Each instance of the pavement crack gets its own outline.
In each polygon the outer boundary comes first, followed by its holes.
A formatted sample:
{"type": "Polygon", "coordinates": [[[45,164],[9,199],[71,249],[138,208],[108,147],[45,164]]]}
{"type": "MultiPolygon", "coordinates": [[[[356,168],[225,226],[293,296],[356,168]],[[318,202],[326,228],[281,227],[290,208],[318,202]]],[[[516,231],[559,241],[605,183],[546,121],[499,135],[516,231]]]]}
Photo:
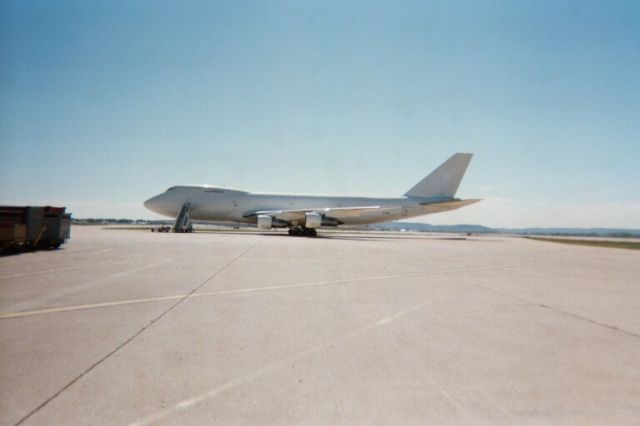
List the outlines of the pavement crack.
{"type": "Polygon", "coordinates": [[[206,284],[213,280],[252,249],[255,245],[254,243],[238,255],[231,259],[209,277],[186,294],[131,336],[103,357],[94,363],[43,402],[19,420],[14,426],[19,426],[40,410],[46,406],[74,384],[82,378],[122,349],[145,331],[156,323],[186,300],[206,284]]]}

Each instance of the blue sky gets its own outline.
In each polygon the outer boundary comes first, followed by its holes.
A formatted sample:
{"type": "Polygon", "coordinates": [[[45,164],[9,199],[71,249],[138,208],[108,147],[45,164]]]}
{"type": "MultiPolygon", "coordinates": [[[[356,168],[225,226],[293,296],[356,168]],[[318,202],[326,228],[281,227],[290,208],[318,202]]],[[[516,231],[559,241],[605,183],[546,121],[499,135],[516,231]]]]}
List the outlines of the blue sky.
{"type": "Polygon", "coordinates": [[[385,196],[400,195],[454,152],[472,152],[476,155],[457,195],[486,201],[458,211],[421,218],[426,223],[477,223],[492,226],[577,226],[640,227],[640,2],[477,1],[465,2],[303,2],[235,1],[219,2],[101,1],[4,1],[0,3],[0,203],[63,204],[77,216],[155,217],[141,206],[143,200],[175,184],[208,183],[259,191],[385,196]]]}

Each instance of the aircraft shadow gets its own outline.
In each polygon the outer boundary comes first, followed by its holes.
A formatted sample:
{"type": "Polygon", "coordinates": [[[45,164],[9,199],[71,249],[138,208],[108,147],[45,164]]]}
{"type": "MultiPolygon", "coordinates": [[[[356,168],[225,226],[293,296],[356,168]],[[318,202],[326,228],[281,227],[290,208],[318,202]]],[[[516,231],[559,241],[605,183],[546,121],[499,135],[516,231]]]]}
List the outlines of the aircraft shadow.
{"type": "Polygon", "coordinates": [[[395,236],[373,235],[360,235],[356,236],[352,235],[331,235],[319,233],[316,237],[302,236],[293,237],[283,233],[256,233],[253,235],[258,235],[270,237],[304,238],[312,238],[318,240],[340,240],[363,241],[394,240],[392,241],[413,240],[443,240],[464,241],[468,239],[464,237],[419,237],[405,236],[399,237],[395,236]]]}

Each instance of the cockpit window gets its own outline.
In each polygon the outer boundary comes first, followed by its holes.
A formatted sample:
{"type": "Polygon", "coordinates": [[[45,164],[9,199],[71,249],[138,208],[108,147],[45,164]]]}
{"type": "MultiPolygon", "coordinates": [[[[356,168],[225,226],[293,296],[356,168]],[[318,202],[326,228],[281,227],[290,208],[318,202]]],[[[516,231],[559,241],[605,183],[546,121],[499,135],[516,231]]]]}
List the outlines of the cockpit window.
{"type": "Polygon", "coordinates": [[[167,193],[169,191],[171,191],[175,189],[175,187],[169,187],[171,188],[167,189],[167,193]]]}

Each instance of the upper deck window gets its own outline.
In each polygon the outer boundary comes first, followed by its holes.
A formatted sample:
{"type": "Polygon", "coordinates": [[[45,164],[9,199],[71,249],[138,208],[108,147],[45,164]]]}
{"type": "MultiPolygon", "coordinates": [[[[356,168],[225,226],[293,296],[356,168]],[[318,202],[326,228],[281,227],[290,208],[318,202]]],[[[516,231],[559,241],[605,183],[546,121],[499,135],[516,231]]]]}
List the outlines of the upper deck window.
{"type": "Polygon", "coordinates": [[[224,193],[224,190],[217,188],[209,188],[205,189],[205,192],[224,193]]]}

